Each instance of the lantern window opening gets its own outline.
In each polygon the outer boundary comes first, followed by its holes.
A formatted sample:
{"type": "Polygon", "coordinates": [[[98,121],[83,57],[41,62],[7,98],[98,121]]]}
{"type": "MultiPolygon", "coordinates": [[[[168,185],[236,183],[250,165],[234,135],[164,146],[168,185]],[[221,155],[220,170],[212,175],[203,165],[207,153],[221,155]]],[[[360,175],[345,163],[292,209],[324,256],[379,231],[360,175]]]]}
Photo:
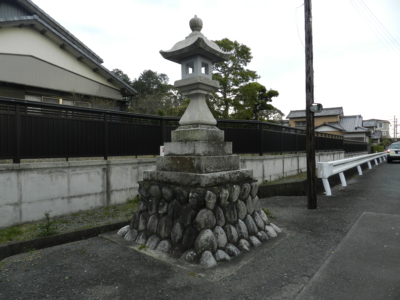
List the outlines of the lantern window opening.
{"type": "Polygon", "coordinates": [[[202,74],[209,75],[209,64],[204,62],[202,62],[201,67],[201,72],[202,74]]]}
{"type": "Polygon", "coordinates": [[[186,64],[186,72],[184,72],[188,75],[193,74],[195,70],[194,69],[194,62],[192,61],[187,63],[186,64]]]}

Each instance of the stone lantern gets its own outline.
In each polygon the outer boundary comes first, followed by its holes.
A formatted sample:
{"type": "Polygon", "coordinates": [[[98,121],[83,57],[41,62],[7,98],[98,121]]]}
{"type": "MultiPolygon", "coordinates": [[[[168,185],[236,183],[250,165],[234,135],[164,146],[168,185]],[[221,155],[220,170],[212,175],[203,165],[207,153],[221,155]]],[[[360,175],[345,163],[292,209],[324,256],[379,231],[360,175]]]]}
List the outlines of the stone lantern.
{"type": "Polygon", "coordinates": [[[196,16],[189,22],[192,32],[186,39],[175,44],[171,50],[165,51],[160,51],[161,55],[166,59],[181,64],[181,73],[182,79],[175,82],[174,86],[181,90],[184,96],[188,97],[191,101],[189,106],[179,123],[183,126],[190,125],[196,125],[215,126],[217,123],[205,102],[206,96],[211,95],[212,92],[216,91],[219,86],[219,82],[212,79],[212,63],[221,62],[227,60],[231,54],[223,52],[214,42],[208,40],[201,32],[203,24],[201,19],[196,16]]]}
{"type": "Polygon", "coordinates": [[[159,253],[191,262],[198,262],[205,267],[212,267],[219,261],[229,260],[250,248],[268,240],[267,226],[271,227],[265,214],[261,209],[260,201],[257,196],[258,184],[252,177],[252,170],[241,170],[239,156],[232,154],[232,142],[224,142],[224,132],[216,127],[217,123],[206,103],[206,97],[218,88],[218,82],[212,79],[212,63],[227,60],[231,55],[222,51],[216,44],[209,40],[201,33],[202,21],[195,16],[190,22],[192,33],[182,41],[176,43],[170,51],[159,51],[163,57],[181,65],[182,79],[175,82],[175,87],[179,88],[190,101],[189,106],[180,120],[180,127],[171,134],[172,143],[165,143],[164,156],[157,158],[156,171],[143,171],[143,181],[138,183],[141,197],[138,210],[134,215],[130,224],[129,239],[159,253]]]}

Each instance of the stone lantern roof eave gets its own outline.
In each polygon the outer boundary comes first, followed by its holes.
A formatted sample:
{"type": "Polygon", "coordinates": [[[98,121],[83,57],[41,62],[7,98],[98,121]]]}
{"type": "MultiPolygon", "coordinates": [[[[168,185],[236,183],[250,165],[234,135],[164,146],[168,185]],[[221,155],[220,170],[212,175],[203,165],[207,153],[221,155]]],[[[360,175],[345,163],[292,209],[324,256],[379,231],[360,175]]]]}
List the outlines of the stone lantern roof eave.
{"type": "Polygon", "coordinates": [[[200,55],[210,59],[212,63],[216,63],[225,61],[230,58],[231,55],[232,54],[216,50],[213,46],[209,45],[210,41],[206,38],[202,36],[197,36],[197,39],[192,43],[179,48],[175,45],[171,50],[165,51],[161,50],[160,53],[165,59],[172,61],[179,64],[184,60],[188,58],[196,55],[200,55]]]}

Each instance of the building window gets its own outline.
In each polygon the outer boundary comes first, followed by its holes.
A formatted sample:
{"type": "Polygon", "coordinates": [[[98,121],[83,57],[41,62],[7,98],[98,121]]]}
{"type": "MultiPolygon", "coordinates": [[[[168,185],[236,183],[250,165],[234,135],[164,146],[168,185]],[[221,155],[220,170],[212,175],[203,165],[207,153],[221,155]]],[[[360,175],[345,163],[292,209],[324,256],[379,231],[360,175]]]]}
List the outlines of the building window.
{"type": "Polygon", "coordinates": [[[306,121],[295,121],[295,127],[305,127],[306,125],[306,121]]]}
{"type": "Polygon", "coordinates": [[[59,99],[55,98],[47,97],[43,97],[42,100],[43,102],[48,103],[54,104],[58,104],[60,103],[59,99]]]}
{"type": "Polygon", "coordinates": [[[41,102],[42,98],[41,100],[41,96],[29,95],[25,95],[25,100],[28,100],[37,102],[41,102]]]}
{"type": "Polygon", "coordinates": [[[68,100],[62,99],[62,104],[64,105],[73,106],[74,104],[75,103],[71,100],[68,100]]]}
{"type": "Polygon", "coordinates": [[[383,127],[383,123],[379,122],[381,123],[378,123],[378,128],[382,128],[383,127]]]}

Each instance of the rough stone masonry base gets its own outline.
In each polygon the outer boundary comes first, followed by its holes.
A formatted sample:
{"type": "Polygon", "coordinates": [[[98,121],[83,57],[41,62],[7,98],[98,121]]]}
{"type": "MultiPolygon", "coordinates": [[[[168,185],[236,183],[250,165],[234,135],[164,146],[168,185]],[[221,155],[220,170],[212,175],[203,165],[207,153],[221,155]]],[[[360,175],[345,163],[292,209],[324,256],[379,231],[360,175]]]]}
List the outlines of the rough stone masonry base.
{"type": "Polygon", "coordinates": [[[141,182],[139,186],[140,200],[138,210],[134,213],[130,225],[123,228],[117,233],[126,240],[162,254],[191,263],[197,263],[202,267],[208,268],[215,266],[219,262],[228,261],[244,252],[250,251],[251,247],[257,247],[272,237],[276,237],[280,229],[269,221],[267,216],[261,208],[261,204],[257,195],[258,183],[253,181],[244,181],[233,184],[227,184],[205,188],[199,188],[180,186],[154,182],[141,182]]]}

